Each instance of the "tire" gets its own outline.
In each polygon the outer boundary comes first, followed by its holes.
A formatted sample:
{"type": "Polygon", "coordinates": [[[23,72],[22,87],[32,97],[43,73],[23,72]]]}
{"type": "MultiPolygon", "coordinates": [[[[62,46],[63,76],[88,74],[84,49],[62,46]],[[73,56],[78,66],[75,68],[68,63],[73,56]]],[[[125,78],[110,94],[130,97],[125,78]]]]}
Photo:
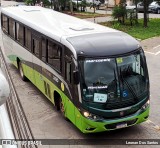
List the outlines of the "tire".
{"type": "Polygon", "coordinates": [[[160,14],[160,9],[158,9],[157,12],[157,14],[160,14]]]}
{"type": "Polygon", "coordinates": [[[65,117],[65,111],[63,103],[61,98],[59,101],[59,106],[61,114],[65,117]]]}
{"type": "Polygon", "coordinates": [[[59,105],[58,105],[60,109],[60,111],[63,117],[66,121],[70,121],[69,120],[65,115],[65,112],[64,105],[61,98],[59,100],[59,105]]]}
{"type": "Polygon", "coordinates": [[[24,74],[22,65],[21,60],[18,65],[19,65],[19,72],[22,80],[25,81],[27,80],[26,76],[24,74]]]}

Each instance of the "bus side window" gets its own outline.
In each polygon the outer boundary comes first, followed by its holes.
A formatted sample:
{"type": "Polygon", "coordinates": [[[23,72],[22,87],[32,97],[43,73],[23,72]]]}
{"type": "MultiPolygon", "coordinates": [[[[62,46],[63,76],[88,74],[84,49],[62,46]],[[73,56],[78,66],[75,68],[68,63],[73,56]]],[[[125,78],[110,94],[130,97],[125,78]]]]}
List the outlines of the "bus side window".
{"type": "Polygon", "coordinates": [[[19,43],[23,45],[24,43],[23,44],[24,40],[24,29],[23,25],[16,22],[16,39],[19,43]]]}
{"type": "Polygon", "coordinates": [[[53,42],[49,41],[48,42],[47,48],[48,50],[48,64],[49,64],[55,69],[59,72],[61,72],[61,64],[62,66],[61,62],[62,50],[61,46],[53,42]]]}
{"type": "Polygon", "coordinates": [[[71,74],[71,70],[72,70],[71,66],[71,62],[70,61],[66,61],[65,64],[65,78],[70,84],[72,80],[71,77],[72,79],[71,74]]]}
{"type": "Polygon", "coordinates": [[[32,44],[33,54],[36,55],[39,59],[40,53],[40,41],[38,39],[34,38],[33,37],[32,42],[33,46],[32,44]]]}
{"type": "Polygon", "coordinates": [[[9,30],[8,25],[8,21],[9,21],[7,17],[3,15],[2,16],[2,28],[4,32],[8,33],[8,28],[9,30]]]}
{"type": "Polygon", "coordinates": [[[31,51],[31,33],[30,28],[29,30],[26,26],[25,28],[25,43],[24,44],[26,48],[30,51],[31,51]]]}
{"type": "Polygon", "coordinates": [[[9,33],[11,37],[15,39],[15,21],[14,20],[10,18],[9,21],[9,33]]]}
{"type": "Polygon", "coordinates": [[[47,62],[47,56],[46,43],[46,39],[42,37],[42,61],[47,62]]]}

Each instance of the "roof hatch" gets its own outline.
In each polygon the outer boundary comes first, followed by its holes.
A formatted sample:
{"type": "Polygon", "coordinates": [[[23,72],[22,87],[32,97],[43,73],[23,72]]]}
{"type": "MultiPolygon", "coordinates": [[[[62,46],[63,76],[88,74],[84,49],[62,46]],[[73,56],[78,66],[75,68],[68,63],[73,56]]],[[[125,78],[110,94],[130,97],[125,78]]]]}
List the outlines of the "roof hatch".
{"type": "Polygon", "coordinates": [[[76,31],[83,31],[94,30],[94,28],[88,27],[70,27],[69,29],[76,31]]]}

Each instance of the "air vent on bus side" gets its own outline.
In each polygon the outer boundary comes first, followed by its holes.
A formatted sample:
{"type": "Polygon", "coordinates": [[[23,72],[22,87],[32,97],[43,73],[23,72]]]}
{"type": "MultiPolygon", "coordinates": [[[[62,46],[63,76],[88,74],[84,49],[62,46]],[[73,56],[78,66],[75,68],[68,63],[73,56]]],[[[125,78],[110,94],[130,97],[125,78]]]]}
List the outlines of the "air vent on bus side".
{"type": "Polygon", "coordinates": [[[28,12],[41,11],[40,9],[36,7],[34,8],[35,7],[31,8],[29,6],[29,8],[26,6],[27,7],[22,9],[27,12],[28,12]]]}

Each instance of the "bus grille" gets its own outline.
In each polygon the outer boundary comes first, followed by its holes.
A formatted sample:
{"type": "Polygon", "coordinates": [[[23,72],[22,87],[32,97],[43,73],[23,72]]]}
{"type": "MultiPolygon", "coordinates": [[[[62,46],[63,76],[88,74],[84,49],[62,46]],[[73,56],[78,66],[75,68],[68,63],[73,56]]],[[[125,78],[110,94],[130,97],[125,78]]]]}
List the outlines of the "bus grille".
{"type": "Polygon", "coordinates": [[[131,120],[123,122],[116,123],[110,124],[105,125],[105,128],[108,129],[116,129],[116,127],[118,124],[122,124],[126,123],[128,127],[129,126],[134,125],[136,123],[137,119],[132,119],[134,120],[131,120]]]}
{"type": "Polygon", "coordinates": [[[110,110],[122,108],[134,105],[137,103],[134,99],[128,99],[126,100],[117,100],[119,101],[112,100],[106,103],[105,109],[106,108],[108,110],[110,110]]]}

